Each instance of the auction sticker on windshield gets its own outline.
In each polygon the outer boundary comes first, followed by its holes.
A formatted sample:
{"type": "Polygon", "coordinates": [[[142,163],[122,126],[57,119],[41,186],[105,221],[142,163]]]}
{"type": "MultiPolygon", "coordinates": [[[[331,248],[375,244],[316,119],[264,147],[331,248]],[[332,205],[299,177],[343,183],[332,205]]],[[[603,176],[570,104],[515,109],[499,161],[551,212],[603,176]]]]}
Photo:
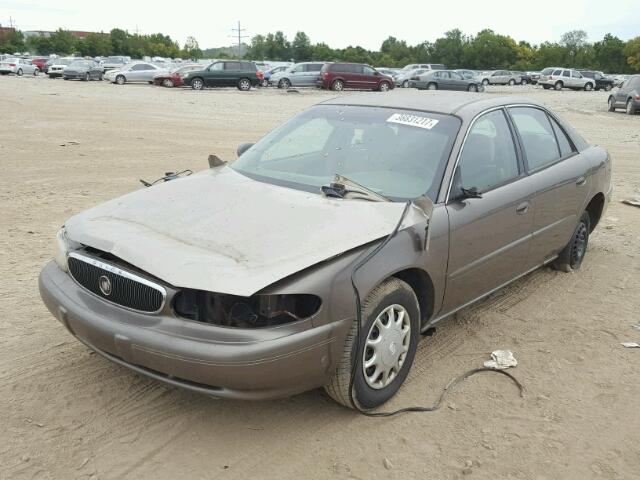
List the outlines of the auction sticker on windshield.
{"type": "Polygon", "coordinates": [[[419,116],[407,114],[396,113],[387,118],[387,122],[417,127],[427,129],[431,129],[436,126],[440,121],[435,119],[419,116]]]}

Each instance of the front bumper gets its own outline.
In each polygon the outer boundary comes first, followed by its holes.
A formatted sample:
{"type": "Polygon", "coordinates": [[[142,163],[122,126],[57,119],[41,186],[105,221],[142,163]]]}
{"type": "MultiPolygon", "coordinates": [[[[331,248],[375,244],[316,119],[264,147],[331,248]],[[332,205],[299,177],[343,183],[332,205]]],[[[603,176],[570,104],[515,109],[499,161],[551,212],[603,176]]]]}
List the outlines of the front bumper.
{"type": "Polygon", "coordinates": [[[62,77],[64,73],[63,71],[53,71],[49,70],[47,74],[48,74],[49,77],[55,77],[53,78],[62,77]]]}
{"type": "Polygon", "coordinates": [[[235,329],[186,320],[165,311],[157,316],[134,312],[105,302],[79,286],[52,261],[44,267],[39,278],[40,294],[47,308],[73,335],[90,348],[106,358],[141,374],[175,386],[221,398],[250,399],[264,399],[284,397],[322,386],[328,382],[334,371],[352,320],[348,319],[315,327],[307,320],[274,328],[252,329],[235,329]]]}
{"type": "Polygon", "coordinates": [[[86,74],[85,72],[79,73],[81,72],[64,72],[62,75],[63,78],[74,79],[84,79],[86,74]]]}

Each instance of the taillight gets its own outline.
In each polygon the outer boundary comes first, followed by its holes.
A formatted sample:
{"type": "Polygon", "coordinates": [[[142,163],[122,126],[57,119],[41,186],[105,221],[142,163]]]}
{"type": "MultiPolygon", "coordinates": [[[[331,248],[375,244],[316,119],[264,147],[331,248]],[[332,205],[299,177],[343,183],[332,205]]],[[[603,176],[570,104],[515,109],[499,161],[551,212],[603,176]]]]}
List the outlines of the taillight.
{"type": "Polygon", "coordinates": [[[15,64],[9,64],[10,67],[14,67],[17,65],[15,64]]]}
{"type": "Polygon", "coordinates": [[[636,100],[640,100],[640,95],[636,95],[635,98],[636,100]]]}
{"type": "Polygon", "coordinates": [[[257,70],[256,73],[256,77],[257,75],[258,79],[263,80],[264,78],[264,74],[261,70],[257,70]]]}

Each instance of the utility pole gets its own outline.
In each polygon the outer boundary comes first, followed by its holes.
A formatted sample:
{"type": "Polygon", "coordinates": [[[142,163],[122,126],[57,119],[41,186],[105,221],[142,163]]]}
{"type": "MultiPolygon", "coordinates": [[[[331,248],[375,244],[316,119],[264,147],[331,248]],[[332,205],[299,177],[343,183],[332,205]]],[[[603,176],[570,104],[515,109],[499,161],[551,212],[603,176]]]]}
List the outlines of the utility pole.
{"type": "Polygon", "coordinates": [[[244,35],[241,33],[247,30],[242,28],[241,27],[241,23],[242,22],[238,21],[237,26],[237,28],[234,28],[230,30],[237,33],[238,34],[230,35],[230,37],[236,38],[237,36],[238,46],[238,50],[237,54],[239,58],[241,55],[241,51],[242,39],[247,37],[248,39],[249,35],[244,35]]]}

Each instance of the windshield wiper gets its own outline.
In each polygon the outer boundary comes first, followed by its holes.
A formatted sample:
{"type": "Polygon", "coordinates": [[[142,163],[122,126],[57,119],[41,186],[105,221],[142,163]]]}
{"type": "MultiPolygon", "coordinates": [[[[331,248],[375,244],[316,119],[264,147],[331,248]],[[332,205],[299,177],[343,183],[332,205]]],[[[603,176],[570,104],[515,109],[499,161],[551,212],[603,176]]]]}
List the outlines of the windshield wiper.
{"type": "Polygon", "coordinates": [[[337,173],[334,176],[333,182],[329,185],[323,185],[320,190],[328,197],[352,199],[361,199],[370,201],[389,202],[389,199],[364,186],[361,185],[337,173]]]}

